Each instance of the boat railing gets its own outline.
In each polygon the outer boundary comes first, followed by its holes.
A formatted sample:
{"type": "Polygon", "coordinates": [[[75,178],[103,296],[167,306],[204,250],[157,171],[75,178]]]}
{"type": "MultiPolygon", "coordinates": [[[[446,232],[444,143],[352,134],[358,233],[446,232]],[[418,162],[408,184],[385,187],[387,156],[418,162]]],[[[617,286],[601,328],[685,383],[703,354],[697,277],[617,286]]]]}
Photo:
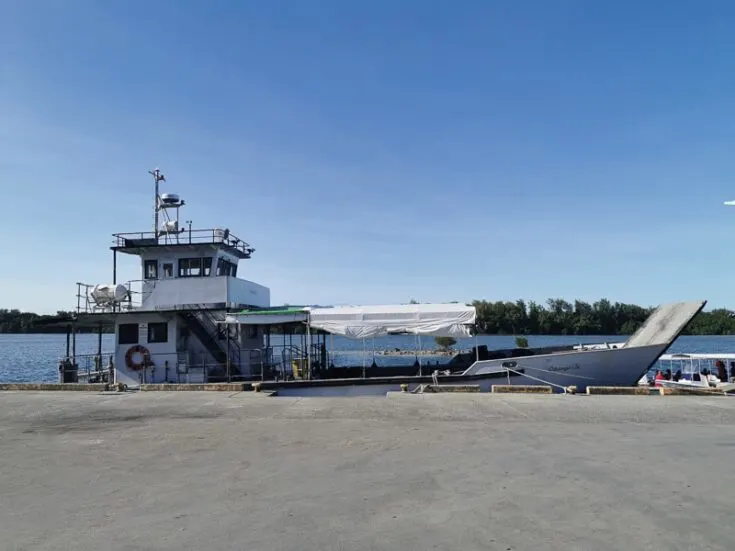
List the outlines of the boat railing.
{"type": "MultiPolygon", "coordinates": [[[[125,300],[120,301],[110,302],[101,304],[97,302],[91,294],[95,285],[82,282],[76,282],[77,287],[76,300],[77,298],[76,311],[77,314],[105,313],[122,312],[133,310],[142,307],[144,289],[143,288],[144,282],[150,286],[156,286],[156,280],[131,280],[121,284],[125,287],[127,292],[125,300]]],[[[146,292],[150,292],[149,288],[146,292]]]]}
{"type": "Polygon", "coordinates": [[[105,352],[101,354],[79,354],[72,356],[65,356],[58,359],[59,382],[66,383],[105,383],[113,381],[114,361],[114,352],[105,352]]]}
{"type": "Polygon", "coordinates": [[[248,257],[256,250],[247,242],[230,233],[228,229],[217,228],[199,229],[183,228],[176,232],[133,232],[113,234],[113,243],[115,248],[125,249],[147,245],[216,244],[236,250],[248,257]]]}
{"type": "Polygon", "coordinates": [[[237,352],[238,364],[231,355],[230,363],[226,362],[213,361],[211,355],[205,351],[197,352],[183,351],[175,353],[150,353],[146,365],[137,371],[138,383],[142,384],[159,383],[169,383],[180,384],[189,383],[240,382],[278,379],[278,374],[274,372],[270,351],[266,349],[251,349],[239,348],[237,352]]]}

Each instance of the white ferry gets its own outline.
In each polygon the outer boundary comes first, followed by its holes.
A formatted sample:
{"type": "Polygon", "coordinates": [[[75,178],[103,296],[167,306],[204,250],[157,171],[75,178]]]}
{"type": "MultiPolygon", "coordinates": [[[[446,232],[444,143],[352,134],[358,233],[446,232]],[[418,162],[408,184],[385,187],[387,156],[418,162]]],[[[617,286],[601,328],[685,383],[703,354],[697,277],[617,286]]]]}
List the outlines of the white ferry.
{"type": "Polygon", "coordinates": [[[111,284],[77,283],[77,314],[68,334],[66,353],[58,368],[61,382],[98,382],[121,383],[129,388],[152,383],[201,383],[231,381],[278,381],[280,394],[370,394],[399,390],[402,383],[417,386],[422,382],[475,383],[486,391],[493,384],[549,384],[561,390],[573,385],[582,390],[589,385],[635,385],[707,302],[696,301],[667,304],[656,309],[642,327],[623,344],[588,347],[561,347],[491,351],[479,345],[444,362],[429,365],[418,356],[414,365],[335,365],[333,351],[327,350],[327,336],[334,335],[361,340],[392,335],[471,337],[476,319],[475,307],[462,304],[422,304],[340,307],[272,307],[269,287],[242,278],[242,261],[250,259],[256,249],[224,228],[192,229],[190,221],[182,228],[179,213],[186,203],[175,193],[159,193],[165,176],[157,169],[150,171],[154,184],[154,231],[113,234],[111,284]],[[76,332],[81,328],[97,328],[100,333],[98,353],[84,357],[76,354],[76,332]],[[139,257],[141,277],[136,281],[118,282],[117,260],[120,253],[139,257]],[[102,331],[114,331],[114,351],[102,350],[102,331]]]}

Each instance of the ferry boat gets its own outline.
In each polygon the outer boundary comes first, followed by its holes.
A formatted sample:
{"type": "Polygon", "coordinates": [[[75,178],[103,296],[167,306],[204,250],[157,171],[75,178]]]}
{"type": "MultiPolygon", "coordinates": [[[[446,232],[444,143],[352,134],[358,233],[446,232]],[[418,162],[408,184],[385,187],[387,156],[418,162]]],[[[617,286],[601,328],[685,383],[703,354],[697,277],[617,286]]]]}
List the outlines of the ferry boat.
{"type": "Polygon", "coordinates": [[[242,261],[251,259],[256,249],[224,228],[196,229],[181,226],[180,213],[186,202],[175,193],[160,193],[166,177],[157,169],[150,171],[153,181],[153,231],[113,234],[112,282],[100,284],[77,282],[77,313],[68,333],[66,353],[59,365],[60,382],[105,382],[122,384],[130,388],[152,383],[197,383],[247,381],[278,381],[280,394],[378,394],[424,383],[477,384],[485,391],[493,384],[548,384],[561,391],[572,385],[583,391],[587,385],[635,385],[707,302],[695,301],[667,304],[656,309],[636,333],[623,343],[585,347],[568,346],[490,351],[480,345],[451,357],[447,362],[428,365],[418,357],[413,365],[335,365],[333,352],[327,349],[327,335],[363,339],[395,335],[467,337],[474,335],[475,307],[463,304],[413,304],[378,306],[322,307],[318,306],[288,307],[271,305],[269,287],[242,278],[242,261]],[[76,331],[94,327],[100,333],[98,353],[84,358],[76,354],[76,331]],[[117,259],[120,254],[139,257],[141,277],[135,281],[118,282],[117,259]],[[114,332],[114,349],[108,353],[102,350],[102,331],[114,332]]]}

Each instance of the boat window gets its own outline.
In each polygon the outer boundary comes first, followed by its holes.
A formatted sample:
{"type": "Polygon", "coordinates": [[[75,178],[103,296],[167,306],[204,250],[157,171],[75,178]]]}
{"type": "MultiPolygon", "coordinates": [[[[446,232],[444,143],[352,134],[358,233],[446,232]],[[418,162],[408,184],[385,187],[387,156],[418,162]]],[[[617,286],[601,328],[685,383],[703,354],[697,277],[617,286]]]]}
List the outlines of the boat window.
{"type": "Polygon", "coordinates": [[[157,279],[158,275],[158,264],[157,260],[144,260],[144,279],[157,279]]]}
{"type": "Polygon", "coordinates": [[[219,258],[218,261],[216,275],[219,276],[235,276],[237,271],[237,265],[223,258],[219,258]]]}
{"type": "Polygon", "coordinates": [[[168,342],[168,322],[162,322],[158,323],[148,323],[148,337],[147,339],[148,343],[163,343],[168,342]]]}
{"type": "Polygon", "coordinates": [[[206,278],[207,277],[211,275],[212,262],[212,258],[211,257],[207,257],[202,259],[203,263],[203,274],[206,278]]]}
{"type": "Polygon", "coordinates": [[[119,324],[118,329],[118,343],[122,345],[129,344],[138,344],[139,333],[138,335],[139,328],[137,323],[128,323],[126,324],[119,324]]]}
{"type": "Polygon", "coordinates": [[[179,259],[178,263],[179,267],[179,277],[198,277],[202,275],[202,258],[185,258],[183,259],[179,259]]]}
{"type": "Polygon", "coordinates": [[[166,278],[172,278],[173,276],[173,264],[171,263],[164,263],[163,266],[163,277],[166,278]]]}

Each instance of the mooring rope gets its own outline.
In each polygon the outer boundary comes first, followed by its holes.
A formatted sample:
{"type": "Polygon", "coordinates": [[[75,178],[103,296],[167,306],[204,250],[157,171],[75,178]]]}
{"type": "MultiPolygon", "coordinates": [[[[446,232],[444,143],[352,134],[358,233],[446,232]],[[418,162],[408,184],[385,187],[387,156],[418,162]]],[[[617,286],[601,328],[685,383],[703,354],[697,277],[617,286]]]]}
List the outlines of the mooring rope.
{"type": "Polygon", "coordinates": [[[562,389],[565,394],[568,392],[567,387],[550,382],[530,375],[523,372],[519,372],[510,368],[506,368],[507,372],[512,372],[518,375],[524,376],[536,381],[555,387],[562,389]]]}

